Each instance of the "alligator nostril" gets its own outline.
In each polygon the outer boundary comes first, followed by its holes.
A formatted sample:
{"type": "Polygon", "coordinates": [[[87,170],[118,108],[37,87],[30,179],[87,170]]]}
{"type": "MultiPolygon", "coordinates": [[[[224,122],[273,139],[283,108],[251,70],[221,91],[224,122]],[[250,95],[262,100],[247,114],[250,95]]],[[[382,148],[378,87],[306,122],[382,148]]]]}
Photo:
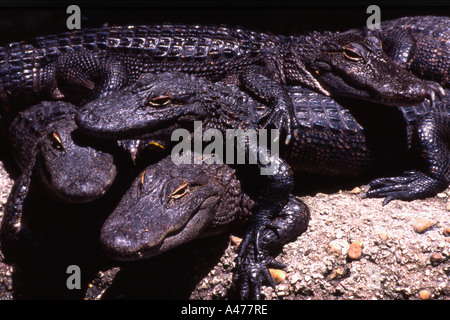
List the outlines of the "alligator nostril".
{"type": "Polygon", "coordinates": [[[90,113],[92,114],[88,114],[87,119],[90,122],[97,123],[100,119],[97,115],[90,113]]]}
{"type": "Polygon", "coordinates": [[[118,234],[113,237],[112,242],[110,239],[109,248],[113,250],[124,253],[128,251],[129,249],[133,247],[133,241],[129,237],[127,234],[118,234]]]}

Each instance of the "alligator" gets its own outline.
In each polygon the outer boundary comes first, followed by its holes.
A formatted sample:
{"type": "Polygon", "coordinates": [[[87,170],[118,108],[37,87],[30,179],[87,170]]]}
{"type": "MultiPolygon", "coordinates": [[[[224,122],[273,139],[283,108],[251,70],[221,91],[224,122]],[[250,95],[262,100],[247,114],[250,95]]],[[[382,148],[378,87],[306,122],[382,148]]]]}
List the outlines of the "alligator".
{"type": "Polygon", "coordinates": [[[21,173],[14,183],[6,205],[1,229],[2,236],[9,238],[19,236],[24,232],[28,232],[21,223],[23,203],[27,195],[34,170],[44,185],[56,199],[70,203],[84,203],[92,201],[105,194],[114,181],[116,174],[116,167],[114,163],[113,155],[96,148],[92,138],[83,136],[78,130],[73,118],[77,107],[68,102],[60,101],[44,102],[28,108],[17,116],[9,128],[9,136],[14,158],[21,169],[21,173]]]}
{"type": "Polygon", "coordinates": [[[362,36],[374,36],[378,38],[382,41],[383,49],[390,58],[400,66],[410,71],[421,78],[435,81],[446,88],[450,87],[450,17],[442,16],[415,16],[413,17],[404,17],[397,19],[382,21],[380,25],[380,29],[369,30],[367,27],[359,29],[353,29],[346,32],[351,33],[356,33],[362,36]]]}
{"type": "MultiPolygon", "coordinates": [[[[253,221],[241,247],[238,262],[238,270],[242,272],[241,262],[247,259],[246,249],[258,244],[258,233],[270,227],[269,219],[275,217],[286,203],[294,181],[291,172],[337,176],[360,176],[372,173],[379,174],[387,169],[407,169],[397,176],[378,178],[371,181],[364,196],[384,198],[384,205],[395,199],[407,201],[432,196],[448,187],[450,180],[448,161],[449,115],[450,101],[448,97],[433,107],[428,100],[418,105],[396,109],[379,105],[361,107],[354,104],[359,102],[352,99],[345,99],[341,102],[301,87],[290,87],[289,92],[296,111],[298,127],[294,129],[292,143],[281,148],[280,157],[275,159],[280,164],[279,171],[265,180],[259,180],[254,184],[263,190],[257,197],[252,217],[253,221]],[[269,206],[269,210],[263,211],[265,205],[269,206]],[[278,193],[275,199],[272,193],[278,193]]],[[[218,82],[214,83],[194,76],[176,73],[145,74],[136,84],[101,99],[89,102],[78,111],[75,119],[81,131],[94,137],[110,139],[150,139],[162,132],[171,133],[175,129],[183,128],[190,132],[194,131],[195,120],[201,121],[203,133],[210,129],[218,129],[225,135],[227,129],[261,129],[260,122],[269,114],[266,106],[253,99],[236,87],[218,82]]],[[[260,262],[256,262],[258,270],[262,268],[260,262]]],[[[244,289],[243,296],[248,294],[244,289]]]]}
{"type": "MultiPolygon", "coordinates": [[[[225,231],[232,225],[245,222],[251,214],[254,203],[244,191],[234,169],[224,164],[207,164],[200,154],[191,155],[200,159],[199,164],[175,164],[169,156],[145,168],[136,178],[115,209],[104,222],[100,235],[100,241],[107,254],[115,259],[127,261],[148,258],[159,254],[197,238],[215,235],[225,231]]],[[[309,208],[297,197],[291,196],[288,203],[272,223],[276,231],[269,229],[264,230],[260,240],[264,258],[269,259],[264,265],[273,268],[286,267],[275,261],[273,257],[283,246],[306,231],[310,217],[309,208]]],[[[252,292],[254,297],[259,299],[259,290],[262,280],[268,281],[271,285],[275,286],[273,279],[265,268],[261,273],[256,273],[254,281],[246,279],[248,272],[235,273],[236,280],[249,288],[244,291],[252,292]],[[251,283],[257,284],[254,288],[250,288],[251,283]]],[[[255,264],[251,260],[244,263],[247,269],[255,264]]]]}
{"type": "Polygon", "coordinates": [[[436,83],[421,80],[396,65],[383,53],[379,41],[374,37],[362,37],[358,35],[326,32],[295,36],[279,36],[257,32],[237,27],[169,24],[145,26],[113,26],[79,30],[38,38],[30,42],[17,42],[0,49],[0,96],[5,110],[44,100],[65,99],[76,104],[106,95],[134,82],[144,73],[175,71],[192,74],[215,81],[221,80],[240,85],[245,91],[271,107],[272,112],[266,123],[290,132],[295,118],[291,101],[282,84],[304,85],[327,95],[352,97],[377,101],[393,105],[404,105],[418,103],[441,92],[442,88],[436,83]]]}

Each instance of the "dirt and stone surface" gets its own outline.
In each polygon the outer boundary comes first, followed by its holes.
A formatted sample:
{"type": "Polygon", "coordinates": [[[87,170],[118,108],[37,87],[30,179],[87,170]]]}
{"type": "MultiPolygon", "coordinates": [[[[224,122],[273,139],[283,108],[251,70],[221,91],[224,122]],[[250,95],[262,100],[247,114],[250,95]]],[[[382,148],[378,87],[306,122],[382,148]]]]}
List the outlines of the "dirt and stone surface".
{"type": "MultiPolygon", "coordinates": [[[[330,192],[320,192],[300,197],[311,209],[311,220],[307,232],[284,247],[277,259],[288,265],[284,272],[275,272],[278,282],[276,288],[264,287],[262,296],[266,299],[279,299],[300,300],[313,299],[340,300],[359,299],[363,300],[382,299],[386,300],[401,299],[450,299],[450,226],[449,203],[450,189],[433,198],[408,202],[394,201],[383,207],[381,199],[361,199],[361,184],[330,192]]],[[[39,186],[29,192],[32,203],[28,208],[34,208],[30,224],[48,240],[47,246],[31,259],[27,254],[2,252],[0,256],[0,299],[236,299],[236,292],[230,288],[237,250],[238,237],[242,236],[242,230],[238,228],[230,233],[206,239],[200,239],[154,258],[140,261],[120,262],[109,259],[98,244],[98,231],[107,213],[97,214],[103,203],[93,208],[83,206],[75,213],[67,211],[70,206],[53,205],[41,208],[41,203],[53,203],[52,199],[45,196],[39,186]],[[81,271],[81,289],[67,289],[67,281],[71,274],[67,272],[68,265],[78,265],[81,271]],[[51,210],[58,211],[53,216],[51,210]]],[[[0,199],[2,213],[12,181],[5,169],[0,166],[0,199]]]]}
{"type": "MultiPolygon", "coordinates": [[[[284,274],[278,275],[281,281],[275,289],[264,287],[264,299],[304,300],[309,299],[390,299],[450,299],[450,238],[446,229],[450,227],[449,190],[430,199],[407,202],[394,201],[383,208],[381,199],[361,199],[357,187],[361,188],[364,183],[354,183],[330,190],[326,188],[300,195],[312,210],[309,230],[295,241],[285,246],[277,258],[288,266],[284,274]]],[[[141,261],[125,262],[114,261],[107,257],[98,243],[98,236],[102,222],[120,198],[120,191],[97,203],[76,206],[57,203],[47,195],[39,184],[35,184],[27,200],[24,221],[37,236],[45,241],[40,250],[4,249],[0,252],[0,299],[223,299],[236,298],[236,293],[230,288],[237,250],[231,235],[242,236],[241,229],[209,239],[200,239],[154,258],[141,261]],[[77,265],[81,271],[80,288],[69,290],[67,267],[77,265]]],[[[167,9],[158,7],[130,12],[101,8],[97,11],[83,8],[83,27],[101,25],[106,22],[113,24],[143,24],[149,22],[182,21],[200,23],[244,24],[251,29],[269,30],[278,34],[293,34],[309,30],[344,30],[363,25],[367,20],[366,7],[327,9],[325,20],[323,7],[274,9],[270,7],[252,8],[222,8],[206,11],[195,6],[191,8],[167,9]]],[[[56,8],[52,11],[1,10],[2,44],[66,30],[66,9],[56,8]]],[[[383,7],[383,19],[426,14],[439,15],[443,12],[439,7],[383,7]]],[[[4,163],[7,170],[0,164],[0,218],[15,175],[10,164],[4,163]]]]}

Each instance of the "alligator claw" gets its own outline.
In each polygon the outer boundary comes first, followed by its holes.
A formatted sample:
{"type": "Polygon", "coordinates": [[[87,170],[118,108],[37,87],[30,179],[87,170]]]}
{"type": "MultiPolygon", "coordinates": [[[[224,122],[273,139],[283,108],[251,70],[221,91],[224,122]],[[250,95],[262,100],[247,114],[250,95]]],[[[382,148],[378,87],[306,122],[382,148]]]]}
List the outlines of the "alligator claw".
{"type": "Polygon", "coordinates": [[[244,299],[260,299],[260,291],[261,285],[265,282],[274,287],[275,282],[270,273],[269,268],[283,269],[287,266],[274,258],[284,244],[289,242],[305,232],[310,218],[310,213],[308,208],[303,202],[296,198],[291,197],[288,204],[284,208],[282,212],[272,220],[266,220],[252,225],[241,244],[238,256],[237,270],[233,278],[233,285],[238,286],[240,295],[244,299]]]}
{"type": "Polygon", "coordinates": [[[430,103],[432,107],[435,107],[435,105],[436,95],[441,101],[446,94],[445,91],[441,85],[436,82],[428,80],[423,80],[429,87],[430,88],[429,97],[430,103]]]}
{"type": "Polygon", "coordinates": [[[260,290],[263,280],[268,281],[271,285],[274,284],[273,280],[270,275],[268,263],[271,261],[270,257],[266,254],[262,252],[259,245],[262,231],[263,231],[267,225],[271,229],[269,221],[264,221],[264,222],[252,225],[246,234],[239,248],[238,259],[238,269],[233,279],[233,283],[238,284],[239,288],[239,292],[242,299],[260,300],[260,290]]]}
{"type": "Polygon", "coordinates": [[[446,188],[446,182],[427,176],[420,172],[412,171],[408,171],[401,176],[395,177],[379,178],[372,181],[367,185],[368,191],[361,196],[364,198],[385,198],[382,205],[386,205],[391,201],[396,199],[405,201],[409,201],[417,199],[421,199],[426,197],[433,196],[446,188]]]}
{"type": "Polygon", "coordinates": [[[273,112],[264,123],[262,127],[264,129],[268,128],[269,126],[274,128],[280,130],[280,135],[284,134],[286,138],[285,139],[285,145],[288,145],[290,142],[294,132],[297,126],[295,117],[291,118],[288,111],[284,109],[280,111],[273,112]]]}
{"type": "Polygon", "coordinates": [[[259,300],[261,287],[264,282],[275,288],[276,284],[268,268],[284,269],[286,266],[285,264],[277,261],[269,253],[270,242],[275,238],[268,233],[274,234],[276,239],[280,237],[279,230],[279,226],[271,221],[266,221],[258,226],[251,227],[241,244],[238,259],[238,269],[233,278],[233,282],[239,286],[239,292],[242,299],[259,300]]]}
{"type": "Polygon", "coordinates": [[[277,261],[266,252],[256,252],[256,246],[251,245],[250,251],[243,260],[239,264],[238,269],[233,278],[233,283],[239,285],[239,293],[242,299],[249,300],[247,299],[258,300],[261,298],[260,292],[263,282],[268,283],[271,287],[275,288],[276,284],[268,268],[273,268],[282,269],[286,267],[286,265],[277,261]]]}

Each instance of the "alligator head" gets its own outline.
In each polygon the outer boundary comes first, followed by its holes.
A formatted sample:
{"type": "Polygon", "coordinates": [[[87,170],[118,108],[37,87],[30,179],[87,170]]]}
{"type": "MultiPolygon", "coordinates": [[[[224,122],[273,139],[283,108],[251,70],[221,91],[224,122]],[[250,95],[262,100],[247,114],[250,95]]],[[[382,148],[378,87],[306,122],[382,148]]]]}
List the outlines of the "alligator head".
{"type": "Polygon", "coordinates": [[[56,122],[49,127],[46,133],[41,139],[38,146],[38,168],[41,179],[50,190],[52,194],[62,201],[81,203],[92,201],[100,197],[107,191],[114,181],[116,174],[116,168],[113,162],[113,157],[111,154],[98,150],[84,142],[73,120],[69,121],[56,122]]]}
{"type": "Polygon", "coordinates": [[[256,119],[253,113],[257,110],[255,101],[241,92],[234,86],[228,86],[192,76],[175,72],[156,74],[144,74],[138,82],[127,88],[90,102],[84,105],[77,114],[75,120],[81,130],[88,135],[105,138],[126,139],[141,138],[159,140],[163,137],[170,137],[174,130],[181,127],[188,127],[192,129],[193,120],[204,121],[203,127],[207,128],[209,123],[214,122],[214,127],[224,129],[251,122],[256,119]]]}
{"type": "Polygon", "coordinates": [[[319,34],[315,33],[307,37],[293,38],[291,48],[291,69],[303,70],[299,73],[290,73],[290,80],[295,82],[299,76],[308,77],[311,86],[328,95],[349,97],[368,100],[394,106],[404,106],[416,104],[427,98],[434,99],[436,94],[443,94],[443,90],[437,83],[421,80],[392,61],[383,50],[381,41],[374,36],[364,37],[350,33],[333,33],[319,34]]]}
{"type": "Polygon", "coordinates": [[[74,119],[76,107],[70,103],[62,101],[44,101],[36,105],[30,107],[16,116],[9,129],[9,136],[11,143],[14,157],[22,170],[32,170],[37,169],[41,180],[53,195],[65,202],[89,202],[104,194],[114,181],[116,174],[116,168],[113,162],[113,155],[95,146],[95,139],[87,136],[83,137],[77,128],[74,119]]]}
{"type": "Polygon", "coordinates": [[[198,99],[196,83],[185,81],[176,72],[162,77],[160,75],[146,74],[136,83],[130,87],[85,104],[79,111],[76,117],[76,121],[81,130],[89,135],[107,138],[110,137],[124,139],[139,137],[150,131],[162,133],[167,132],[169,136],[183,121],[189,122],[190,116],[195,116],[197,120],[203,116],[202,102],[198,99]]]}
{"type": "Polygon", "coordinates": [[[234,177],[234,171],[227,166],[183,164],[178,166],[173,163],[169,156],[155,164],[148,166],[135,180],[114,211],[107,219],[102,227],[100,239],[107,253],[112,257],[119,260],[134,260],[156,255],[199,237],[213,234],[223,230],[223,226],[231,222],[237,217],[240,194],[240,184],[234,177]],[[227,195],[232,196],[234,201],[227,201],[227,195]]]}

